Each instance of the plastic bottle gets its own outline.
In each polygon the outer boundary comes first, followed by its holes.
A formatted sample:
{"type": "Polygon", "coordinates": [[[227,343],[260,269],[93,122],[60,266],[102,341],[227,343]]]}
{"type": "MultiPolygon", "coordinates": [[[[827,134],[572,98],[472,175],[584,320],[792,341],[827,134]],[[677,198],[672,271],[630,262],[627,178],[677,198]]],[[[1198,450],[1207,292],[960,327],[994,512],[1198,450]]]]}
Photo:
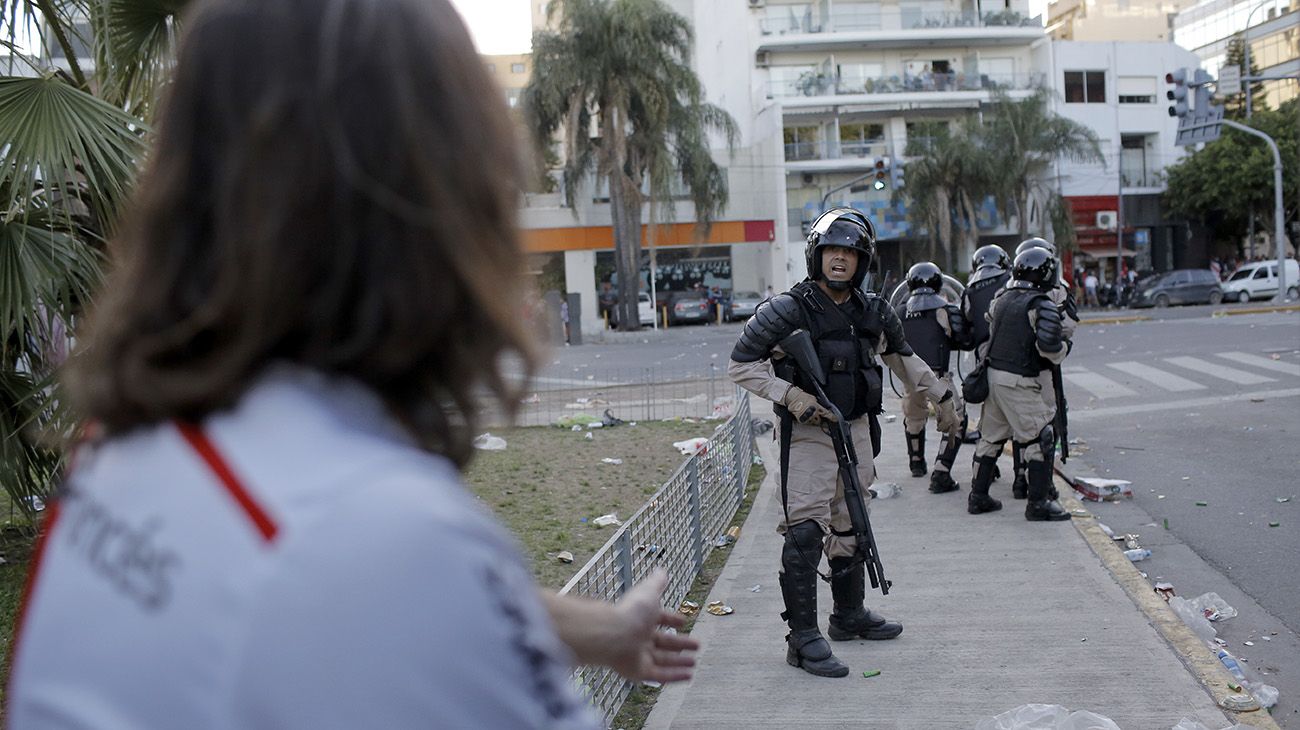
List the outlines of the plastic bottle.
{"type": "Polygon", "coordinates": [[[1227,669],[1240,681],[1245,681],[1245,676],[1235,658],[1230,653],[1223,649],[1218,650],[1218,656],[1227,669]]]}
{"type": "Polygon", "coordinates": [[[1143,560],[1151,556],[1151,552],[1149,549],[1141,548],[1125,550],[1124,554],[1130,561],[1135,562],[1143,560]]]}

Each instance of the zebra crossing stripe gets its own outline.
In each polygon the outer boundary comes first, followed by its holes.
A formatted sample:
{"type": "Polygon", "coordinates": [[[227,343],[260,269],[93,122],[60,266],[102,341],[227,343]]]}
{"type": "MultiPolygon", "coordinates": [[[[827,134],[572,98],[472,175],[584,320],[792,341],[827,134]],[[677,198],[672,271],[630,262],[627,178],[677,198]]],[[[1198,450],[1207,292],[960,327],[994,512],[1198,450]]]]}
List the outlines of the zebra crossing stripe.
{"type": "Polygon", "coordinates": [[[1262,356],[1239,352],[1227,352],[1223,353],[1217,353],[1217,357],[1260,368],[1275,371],[1294,376],[1300,376],[1300,365],[1287,362],[1273,360],[1262,356]]]}
{"type": "Polygon", "coordinates": [[[1132,376],[1142,379],[1168,391],[1178,392],[1207,389],[1203,385],[1166,371],[1158,369],[1142,363],[1130,361],[1109,363],[1108,366],[1132,376]]]}
{"type": "Polygon", "coordinates": [[[1273,378],[1259,375],[1249,372],[1216,364],[1202,359],[1186,356],[1164,358],[1164,360],[1178,366],[1240,385],[1247,385],[1274,382],[1273,378]]]}
{"type": "Polygon", "coordinates": [[[1072,383],[1087,390],[1100,399],[1119,397],[1134,396],[1136,392],[1115,381],[1087,370],[1072,370],[1063,373],[1063,377],[1072,383]]]}

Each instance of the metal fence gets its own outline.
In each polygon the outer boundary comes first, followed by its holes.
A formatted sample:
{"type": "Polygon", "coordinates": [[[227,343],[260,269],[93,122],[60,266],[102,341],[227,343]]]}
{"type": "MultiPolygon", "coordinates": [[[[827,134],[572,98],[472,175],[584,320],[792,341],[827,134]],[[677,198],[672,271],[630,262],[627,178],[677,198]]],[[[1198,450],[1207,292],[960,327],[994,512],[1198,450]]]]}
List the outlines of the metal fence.
{"type": "MultiPolygon", "coordinates": [[[[520,404],[513,423],[522,426],[553,425],[562,419],[583,416],[601,418],[607,410],[614,417],[627,421],[649,421],[675,417],[704,418],[724,417],[732,411],[733,387],[722,366],[711,365],[702,368],[669,370],[656,368],[613,369],[601,370],[583,367],[561,377],[545,376],[532,378],[529,393],[520,404]]],[[[484,424],[488,426],[502,426],[507,421],[498,414],[489,414],[484,424]]]]}
{"type": "MultiPolygon", "coordinates": [[[[655,493],[566,584],[561,592],[614,601],[656,568],[664,568],[669,573],[669,584],[663,595],[664,605],[674,611],[688,592],[710,551],[715,547],[743,499],[754,451],[749,397],[742,389],[735,388],[733,414],[717,429],[701,452],[688,458],[655,493]]],[[[610,723],[634,685],[608,668],[582,667],[573,675],[578,686],[610,723]]]]}

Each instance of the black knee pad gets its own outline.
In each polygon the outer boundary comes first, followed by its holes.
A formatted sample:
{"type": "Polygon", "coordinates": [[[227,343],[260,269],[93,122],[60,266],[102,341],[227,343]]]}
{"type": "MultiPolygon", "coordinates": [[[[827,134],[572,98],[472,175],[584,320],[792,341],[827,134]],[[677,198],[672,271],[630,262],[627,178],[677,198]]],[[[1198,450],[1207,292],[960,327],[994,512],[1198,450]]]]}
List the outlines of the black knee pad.
{"type": "Polygon", "coordinates": [[[782,562],[787,568],[804,566],[805,563],[810,563],[814,566],[819,563],[823,545],[824,533],[819,525],[813,520],[806,520],[789,527],[786,532],[782,553],[782,562]]]}

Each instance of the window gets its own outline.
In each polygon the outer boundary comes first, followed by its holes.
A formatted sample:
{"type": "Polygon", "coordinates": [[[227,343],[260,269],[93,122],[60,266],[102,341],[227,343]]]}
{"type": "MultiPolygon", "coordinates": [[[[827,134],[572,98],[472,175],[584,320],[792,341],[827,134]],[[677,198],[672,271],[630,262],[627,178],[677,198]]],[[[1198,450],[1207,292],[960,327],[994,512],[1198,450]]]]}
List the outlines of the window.
{"type": "Polygon", "coordinates": [[[1268,271],[1266,267],[1261,267],[1257,269],[1252,277],[1254,279],[1263,279],[1267,278],[1268,271]]]}
{"type": "Polygon", "coordinates": [[[796,126],[784,128],[784,147],[786,160],[796,160],[817,159],[821,158],[821,130],[819,126],[796,126]]]}
{"type": "Polygon", "coordinates": [[[1070,103],[1105,103],[1105,72],[1101,70],[1093,71],[1064,71],[1065,91],[1065,102],[1070,103]]]}
{"type": "Polygon", "coordinates": [[[525,72],[525,64],[521,63],[511,63],[511,73],[520,74],[525,72]]]}
{"type": "Polygon", "coordinates": [[[840,133],[841,155],[851,157],[869,157],[885,151],[883,126],[879,124],[859,123],[840,123],[840,133]]]}
{"type": "Polygon", "coordinates": [[[495,65],[492,63],[485,63],[485,67],[489,74],[495,74],[495,65]]]}
{"type": "Polygon", "coordinates": [[[1156,100],[1156,80],[1151,77],[1120,77],[1117,83],[1118,101],[1122,104],[1154,104],[1156,100]]]}

